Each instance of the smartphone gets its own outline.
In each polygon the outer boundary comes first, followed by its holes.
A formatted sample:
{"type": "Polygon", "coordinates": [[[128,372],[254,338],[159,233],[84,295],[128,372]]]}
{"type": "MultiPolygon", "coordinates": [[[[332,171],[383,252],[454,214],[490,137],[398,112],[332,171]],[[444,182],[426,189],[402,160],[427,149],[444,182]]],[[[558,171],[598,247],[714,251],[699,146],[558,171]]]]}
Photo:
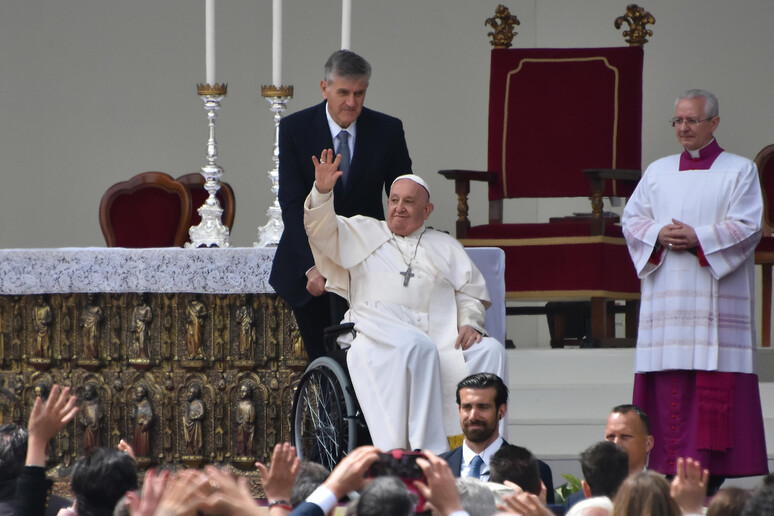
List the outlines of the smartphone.
{"type": "Polygon", "coordinates": [[[380,453],[378,461],[372,465],[369,471],[369,476],[373,477],[384,476],[394,476],[402,479],[419,480],[424,478],[423,472],[416,462],[416,459],[424,456],[421,452],[417,452],[406,450],[397,449],[386,453],[380,453]]]}
{"type": "Polygon", "coordinates": [[[413,483],[416,481],[427,483],[422,470],[417,464],[416,459],[420,457],[426,458],[423,453],[407,450],[398,449],[385,453],[380,453],[378,461],[372,465],[369,471],[369,476],[373,477],[386,476],[394,476],[400,479],[404,484],[408,490],[416,496],[416,512],[419,513],[425,512],[425,501],[422,495],[413,483]]]}

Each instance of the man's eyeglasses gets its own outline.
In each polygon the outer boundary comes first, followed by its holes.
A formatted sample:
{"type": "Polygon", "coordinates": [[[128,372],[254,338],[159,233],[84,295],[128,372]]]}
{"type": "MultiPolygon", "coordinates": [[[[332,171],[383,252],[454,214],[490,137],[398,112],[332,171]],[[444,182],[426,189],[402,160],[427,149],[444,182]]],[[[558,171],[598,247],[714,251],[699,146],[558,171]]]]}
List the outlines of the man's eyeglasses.
{"type": "Polygon", "coordinates": [[[706,121],[707,121],[712,119],[716,117],[710,117],[706,119],[701,120],[691,119],[690,118],[686,119],[676,117],[669,120],[670,126],[674,127],[677,125],[681,125],[684,123],[688,124],[690,127],[694,127],[700,123],[706,121]]]}

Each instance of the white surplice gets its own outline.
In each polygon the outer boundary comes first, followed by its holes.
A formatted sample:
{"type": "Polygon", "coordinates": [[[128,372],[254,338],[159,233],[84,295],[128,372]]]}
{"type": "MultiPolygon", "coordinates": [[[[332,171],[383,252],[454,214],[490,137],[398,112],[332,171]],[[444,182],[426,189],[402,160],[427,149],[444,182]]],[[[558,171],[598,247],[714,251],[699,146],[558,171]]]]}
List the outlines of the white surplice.
{"type": "Polygon", "coordinates": [[[679,155],[670,156],[656,161],[647,169],[625,209],[622,220],[623,230],[634,265],[643,283],[635,368],[637,373],[677,369],[754,373],[755,332],[753,323],[754,303],[754,250],[761,236],[762,200],[757,170],[754,163],[747,159],[722,151],[708,170],[679,170],[679,155]],[[651,259],[661,227],[672,223],[672,218],[694,227],[701,248],[709,265],[701,266],[696,255],[685,251],[671,251],[666,247],[655,264],[651,259]]]}
{"type": "Polygon", "coordinates": [[[332,196],[324,196],[313,190],[305,204],[305,225],[318,270],[327,279],[326,289],[348,299],[350,306],[344,320],[354,322],[357,333],[347,354],[348,369],[374,444],[384,450],[395,448],[428,449],[438,452],[448,449],[447,435],[459,434],[459,419],[455,398],[456,384],[472,372],[491,372],[507,380],[505,347],[494,339],[486,337],[464,352],[454,348],[459,326],[469,325],[483,332],[486,308],[490,303],[484,279],[457,240],[447,234],[424,227],[406,237],[392,235],[385,222],[362,216],[347,218],[334,215],[332,196]],[[410,262],[412,275],[404,287],[405,272],[410,262]]]}

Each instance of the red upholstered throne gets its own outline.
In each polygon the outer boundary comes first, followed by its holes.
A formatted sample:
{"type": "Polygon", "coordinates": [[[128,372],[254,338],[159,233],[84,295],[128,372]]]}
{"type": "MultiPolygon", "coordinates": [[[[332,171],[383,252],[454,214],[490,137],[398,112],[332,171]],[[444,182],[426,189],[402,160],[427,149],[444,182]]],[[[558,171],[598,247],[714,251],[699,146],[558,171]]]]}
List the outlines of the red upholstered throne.
{"type": "Polygon", "coordinates": [[[774,202],[774,144],[766,147],[759,152],[755,159],[758,170],[764,202],[763,229],[763,236],[755,251],[755,263],[761,265],[762,271],[762,286],[761,343],[762,347],[770,347],[771,341],[772,295],[772,266],[774,262],[774,236],[772,236],[772,228],[774,228],[774,214],[771,210],[774,202]]]}
{"type": "Polygon", "coordinates": [[[143,172],[128,180],[111,186],[102,197],[99,210],[100,225],[108,247],[134,248],[182,246],[188,239],[188,231],[191,219],[191,197],[186,186],[165,173],[159,172],[143,172]]]}
{"type": "MultiPolygon", "coordinates": [[[[616,216],[604,216],[603,196],[629,196],[640,176],[641,160],[642,50],[640,46],[611,48],[529,49],[493,48],[491,56],[488,161],[488,172],[445,170],[438,172],[454,181],[458,199],[457,236],[465,246],[498,246],[506,252],[506,297],[511,301],[591,301],[591,337],[602,346],[634,345],[640,286],[616,216]],[[506,223],[503,219],[503,200],[514,198],[560,198],[564,197],[592,197],[592,213],[552,218],[548,223],[506,223]],[[489,198],[489,224],[472,226],[467,216],[470,181],[487,181],[489,198]],[[626,300],[626,339],[614,339],[614,300],[626,300]]],[[[564,345],[562,312],[558,312],[552,346],[564,345]]],[[[507,314],[547,313],[547,307],[508,307],[507,314]]]]}

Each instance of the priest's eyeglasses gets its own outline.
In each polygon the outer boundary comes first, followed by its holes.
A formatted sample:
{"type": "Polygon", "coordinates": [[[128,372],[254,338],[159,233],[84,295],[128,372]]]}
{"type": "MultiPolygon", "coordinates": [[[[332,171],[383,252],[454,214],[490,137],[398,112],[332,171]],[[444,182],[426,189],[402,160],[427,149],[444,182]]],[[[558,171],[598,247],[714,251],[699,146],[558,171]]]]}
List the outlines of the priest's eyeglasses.
{"type": "Polygon", "coordinates": [[[680,125],[684,123],[688,124],[690,127],[694,127],[700,123],[706,121],[708,121],[716,117],[710,117],[706,119],[700,120],[693,119],[689,118],[685,119],[676,117],[669,120],[670,125],[673,127],[680,125]]]}

